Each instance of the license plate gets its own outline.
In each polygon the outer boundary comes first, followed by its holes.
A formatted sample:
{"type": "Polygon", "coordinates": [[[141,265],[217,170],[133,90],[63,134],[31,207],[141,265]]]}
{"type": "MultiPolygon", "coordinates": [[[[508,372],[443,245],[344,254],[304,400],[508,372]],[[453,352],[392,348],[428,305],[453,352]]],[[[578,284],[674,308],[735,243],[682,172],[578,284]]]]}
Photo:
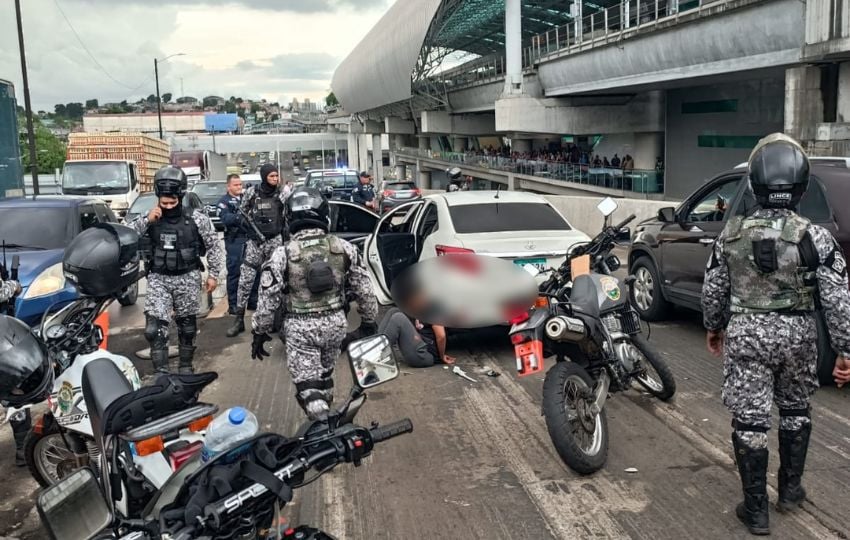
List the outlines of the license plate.
{"type": "Polygon", "coordinates": [[[539,271],[545,270],[546,260],[541,258],[539,259],[517,259],[513,260],[514,264],[520,267],[524,267],[527,263],[533,266],[539,271]]]}

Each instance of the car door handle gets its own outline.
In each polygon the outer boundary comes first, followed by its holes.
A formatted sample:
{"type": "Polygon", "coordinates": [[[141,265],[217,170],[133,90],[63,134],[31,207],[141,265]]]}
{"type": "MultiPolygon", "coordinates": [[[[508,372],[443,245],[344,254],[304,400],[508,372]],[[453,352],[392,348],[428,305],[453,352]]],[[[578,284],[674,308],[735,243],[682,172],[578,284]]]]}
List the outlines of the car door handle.
{"type": "Polygon", "coordinates": [[[715,240],[714,238],[704,237],[705,238],[700,238],[699,242],[702,244],[714,244],[715,240]]]}

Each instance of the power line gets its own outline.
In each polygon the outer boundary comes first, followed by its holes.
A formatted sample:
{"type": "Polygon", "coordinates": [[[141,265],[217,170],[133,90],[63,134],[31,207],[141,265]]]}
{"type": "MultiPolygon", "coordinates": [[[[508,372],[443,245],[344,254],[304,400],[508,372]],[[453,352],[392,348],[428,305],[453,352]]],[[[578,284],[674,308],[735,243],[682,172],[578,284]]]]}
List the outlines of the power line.
{"type": "Polygon", "coordinates": [[[130,90],[131,91],[136,91],[149,83],[152,77],[149,77],[137,86],[134,87],[127,85],[113,77],[97,59],[87,47],[59,4],[58,0],[53,0],[60,13],[75,36],[78,42],[98,68],[111,80],[118,85],[130,90]]]}

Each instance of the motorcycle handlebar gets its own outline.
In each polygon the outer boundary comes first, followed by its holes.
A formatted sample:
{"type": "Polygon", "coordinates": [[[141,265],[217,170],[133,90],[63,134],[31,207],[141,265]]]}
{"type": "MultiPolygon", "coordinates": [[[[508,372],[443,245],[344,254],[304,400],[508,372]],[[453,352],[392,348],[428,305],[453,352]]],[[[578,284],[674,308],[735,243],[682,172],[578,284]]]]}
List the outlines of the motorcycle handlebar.
{"type": "Polygon", "coordinates": [[[410,419],[407,418],[387,425],[377,427],[370,430],[373,442],[378,443],[406,433],[409,433],[413,431],[413,425],[410,419]]]}
{"type": "Polygon", "coordinates": [[[631,214],[631,215],[621,222],[613,227],[614,230],[619,230],[623,228],[626,225],[635,219],[636,219],[636,215],[635,214],[631,214]]]}

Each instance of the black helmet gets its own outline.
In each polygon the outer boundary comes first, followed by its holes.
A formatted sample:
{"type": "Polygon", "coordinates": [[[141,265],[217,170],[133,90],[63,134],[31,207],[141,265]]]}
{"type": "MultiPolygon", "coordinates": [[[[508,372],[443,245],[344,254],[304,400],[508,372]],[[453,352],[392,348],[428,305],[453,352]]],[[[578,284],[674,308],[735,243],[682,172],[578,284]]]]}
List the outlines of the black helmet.
{"type": "Polygon", "coordinates": [[[459,167],[453,167],[446,170],[446,174],[447,174],[450,180],[456,180],[461,177],[462,171],[459,167]]]}
{"type": "Polygon", "coordinates": [[[329,214],[329,203],[316,188],[300,187],[291,193],[286,202],[286,218],[291,234],[306,228],[316,227],[328,232],[330,223],[329,214]]]}
{"type": "Polygon", "coordinates": [[[63,259],[63,271],[66,278],[73,283],[82,295],[98,297],[106,297],[122,293],[124,289],[135,282],[139,276],[139,235],[134,229],[121,225],[109,223],[95,225],[79,234],[66,249],[63,259]]]}
{"type": "Polygon", "coordinates": [[[748,166],[750,186],[759,205],[766,208],[795,208],[808,187],[810,178],[810,163],[805,151],[795,140],[781,133],[776,133],[766,137],[759,142],[751,153],[748,166]]]}
{"type": "Polygon", "coordinates": [[[18,407],[43,401],[48,395],[53,379],[53,374],[46,349],[23,322],[12,317],[0,315],[0,405],[18,407]]]}
{"type": "Polygon", "coordinates": [[[169,165],[161,168],[155,173],[154,180],[154,186],[156,197],[167,196],[174,197],[181,199],[185,195],[188,185],[187,177],[183,170],[169,165]]]}

